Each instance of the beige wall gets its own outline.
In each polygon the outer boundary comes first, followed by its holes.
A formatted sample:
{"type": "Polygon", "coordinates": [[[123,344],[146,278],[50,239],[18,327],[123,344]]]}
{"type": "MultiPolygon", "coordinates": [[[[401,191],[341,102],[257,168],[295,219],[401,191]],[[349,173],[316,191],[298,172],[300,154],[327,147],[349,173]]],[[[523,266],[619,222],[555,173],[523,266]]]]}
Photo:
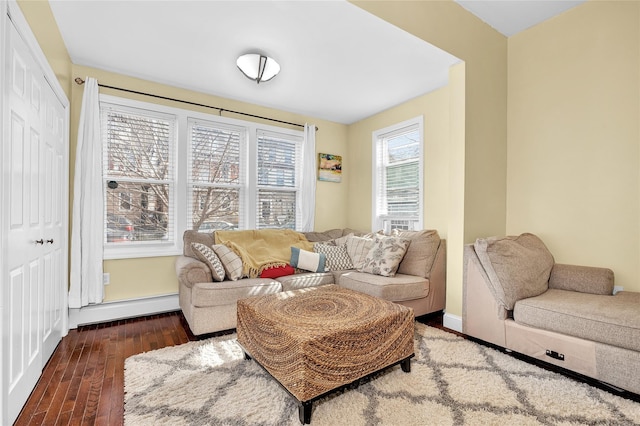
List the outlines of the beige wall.
{"type": "Polygon", "coordinates": [[[610,267],[614,270],[617,284],[629,290],[640,291],[639,177],[640,163],[639,101],[640,87],[640,3],[636,1],[590,1],[557,17],[510,38],[508,44],[508,136],[507,233],[514,234],[527,231],[539,234],[547,244],[558,262],[610,267]]]}
{"type": "MultiPolygon", "coordinates": [[[[450,94],[450,106],[455,114],[450,117],[449,175],[436,177],[447,182],[438,188],[448,188],[448,200],[440,193],[433,194],[444,199],[424,200],[430,204],[437,203],[448,204],[448,222],[445,233],[448,240],[447,313],[462,316],[462,248],[464,243],[473,242],[477,237],[504,234],[506,226],[506,191],[507,39],[451,0],[436,1],[352,1],[358,6],[444,50],[463,60],[464,64],[456,68],[451,75],[457,82],[450,94]]],[[[370,179],[370,154],[353,153],[350,162],[360,161],[365,175],[358,179],[370,179]]],[[[362,216],[371,215],[371,203],[359,196],[361,203],[356,204],[350,188],[350,212],[354,209],[366,209],[362,216]]],[[[349,144],[364,145],[364,141],[353,140],[350,133],[349,144]]],[[[351,212],[349,225],[353,218],[351,212]]]]}

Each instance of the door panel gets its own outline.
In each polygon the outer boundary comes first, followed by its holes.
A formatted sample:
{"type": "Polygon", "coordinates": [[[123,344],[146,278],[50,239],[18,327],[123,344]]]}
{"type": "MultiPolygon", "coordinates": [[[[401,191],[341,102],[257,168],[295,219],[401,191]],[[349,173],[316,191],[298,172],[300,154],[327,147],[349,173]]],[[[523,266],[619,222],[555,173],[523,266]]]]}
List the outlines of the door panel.
{"type": "Polygon", "coordinates": [[[66,257],[63,244],[67,185],[64,167],[66,155],[65,128],[65,109],[56,96],[31,52],[11,23],[7,28],[7,61],[3,95],[6,99],[3,121],[8,127],[8,147],[3,147],[3,152],[7,154],[2,165],[4,175],[9,177],[10,183],[5,199],[11,207],[2,214],[8,214],[6,241],[6,264],[2,272],[9,278],[9,285],[2,287],[3,309],[2,327],[3,339],[2,354],[3,398],[10,422],[16,418],[40,376],[42,369],[63,336],[66,284],[66,257]]]}

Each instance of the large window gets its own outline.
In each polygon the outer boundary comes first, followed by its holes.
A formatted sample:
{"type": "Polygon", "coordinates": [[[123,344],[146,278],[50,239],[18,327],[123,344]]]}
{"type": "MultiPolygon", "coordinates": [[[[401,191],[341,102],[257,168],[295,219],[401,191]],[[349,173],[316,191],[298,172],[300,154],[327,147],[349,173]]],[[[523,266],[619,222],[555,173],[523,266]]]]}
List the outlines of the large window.
{"type": "Polygon", "coordinates": [[[374,154],[373,175],[373,230],[383,229],[387,231],[394,229],[403,229],[407,230],[418,229],[422,228],[423,144],[422,138],[423,132],[423,125],[422,116],[378,131],[373,133],[374,154]]]}
{"type": "Polygon", "coordinates": [[[104,160],[103,173],[105,189],[105,230],[104,237],[107,247],[123,243],[138,246],[151,243],[171,244],[175,221],[172,198],[175,185],[175,116],[103,103],[101,111],[104,146],[103,155],[104,160]]]}
{"type": "Polygon", "coordinates": [[[105,258],[139,257],[181,254],[182,234],[187,228],[207,232],[219,229],[300,228],[300,194],[304,139],[303,132],[222,117],[102,95],[101,104],[104,164],[103,171],[105,186],[105,258]]]}

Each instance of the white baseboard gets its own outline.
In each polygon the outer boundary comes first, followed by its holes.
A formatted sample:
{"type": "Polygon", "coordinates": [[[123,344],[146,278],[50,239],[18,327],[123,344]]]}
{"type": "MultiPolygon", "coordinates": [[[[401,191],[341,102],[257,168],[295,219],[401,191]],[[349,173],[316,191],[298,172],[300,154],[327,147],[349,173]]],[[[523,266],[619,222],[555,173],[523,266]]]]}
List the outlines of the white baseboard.
{"type": "Polygon", "coordinates": [[[69,309],[69,328],[74,329],[81,325],[108,322],[123,319],[155,314],[172,311],[179,310],[178,293],[170,294],[145,298],[102,303],[98,305],[91,305],[78,309],[69,309]]]}
{"type": "Polygon", "coordinates": [[[462,333],[462,318],[459,316],[446,313],[445,314],[443,318],[443,326],[452,330],[462,333]]]}

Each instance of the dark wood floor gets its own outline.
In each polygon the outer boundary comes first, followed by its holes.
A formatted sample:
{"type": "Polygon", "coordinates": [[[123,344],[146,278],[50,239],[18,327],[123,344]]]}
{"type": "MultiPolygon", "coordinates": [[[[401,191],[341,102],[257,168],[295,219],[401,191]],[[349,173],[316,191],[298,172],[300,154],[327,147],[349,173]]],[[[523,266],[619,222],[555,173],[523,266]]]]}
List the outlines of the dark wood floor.
{"type": "MultiPolygon", "coordinates": [[[[46,366],[38,383],[14,425],[122,425],[124,408],[124,361],[128,356],[168,346],[172,346],[225,333],[195,336],[191,333],[181,312],[171,312],[164,314],[82,327],[71,331],[60,343],[46,366]]],[[[515,354],[511,355],[611,392],[609,387],[597,381],[515,354]]],[[[442,312],[428,316],[418,317],[419,321],[434,327],[444,329],[442,312]]],[[[613,392],[620,396],[640,402],[640,395],[623,392],[613,392]]],[[[461,335],[451,330],[445,330],[461,335]]]]}
{"type": "MultiPolygon", "coordinates": [[[[46,366],[40,379],[14,425],[123,425],[124,383],[124,360],[131,355],[213,336],[193,336],[180,312],[172,312],[164,314],[82,327],[71,331],[60,343],[46,366]]],[[[434,327],[442,328],[442,313],[419,319],[434,327]]]]}

